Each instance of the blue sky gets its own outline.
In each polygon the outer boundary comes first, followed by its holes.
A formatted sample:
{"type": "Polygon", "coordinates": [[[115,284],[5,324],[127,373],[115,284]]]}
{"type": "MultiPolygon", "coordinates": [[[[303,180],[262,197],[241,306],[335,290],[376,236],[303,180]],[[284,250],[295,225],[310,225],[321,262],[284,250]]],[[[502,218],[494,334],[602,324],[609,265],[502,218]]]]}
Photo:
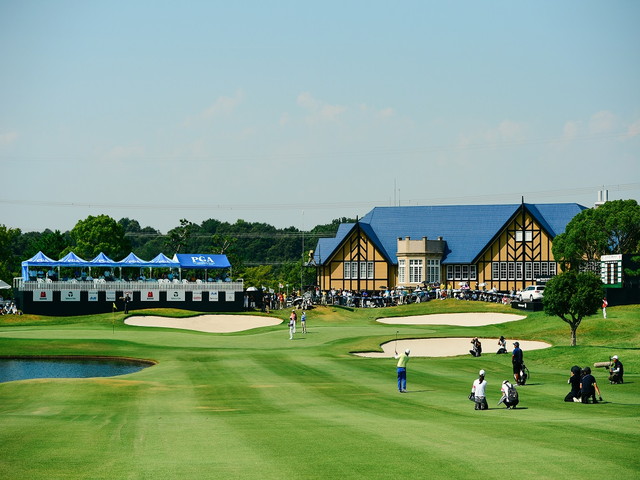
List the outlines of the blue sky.
{"type": "Polygon", "coordinates": [[[0,0],[0,162],[3,180],[0,223],[25,230],[71,229],[79,219],[105,213],[116,219],[128,217],[165,232],[178,225],[181,217],[197,223],[209,218],[232,222],[239,219],[307,229],[340,217],[364,216],[373,206],[408,205],[519,203],[522,196],[530,203],[576,202],[592,207],[600,187],[609,189],[609,199],[640,197],[640,1],[404,1],[64,1],[0,0]]]}

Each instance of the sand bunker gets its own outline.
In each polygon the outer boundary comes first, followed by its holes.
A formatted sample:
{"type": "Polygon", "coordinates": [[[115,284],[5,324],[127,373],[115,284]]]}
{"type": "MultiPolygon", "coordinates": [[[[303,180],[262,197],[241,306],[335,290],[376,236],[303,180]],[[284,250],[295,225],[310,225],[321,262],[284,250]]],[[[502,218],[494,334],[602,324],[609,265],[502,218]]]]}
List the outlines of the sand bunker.
{"type": "MultiPolygon", "coordinates": [[[[411,350],[411,357],[443,357],[463,355],[468,355],[471,348],[471,339],[474,337],[454,337],[452,338],[437,338],[417,339],[397,340],[397,346],[395,340],[386,343],[381,345],[383,352],[376,352],[354,353],[358,356],[370,358],[386,358],[393,357],[397,348],[397,352],[403,352],[407,348],[411,350]]],[[[498,338],[479,338],[482,344],[483,351],[482,355],[494,355],[498,349],[498,338]]],[[[518,340],[521,348],[524,352],[551,347],[553,345],[538,341],[518,340]]],[[[508,340],[509,357],[515,340],[508,340]]]]}
{"type": "Polygon", "coordinates": [[[402,317],[389,317],[376,320],[381,323],[399,325],[440,325],[463,326],[481,326],[504,323],[514,321],[525,319],[526,316],[512,314],[496,313],[489,312],[487,313],[461,313],[441,314],[421,315],[402,317]]]}
{"type": "Polygon", "coordinates": [[[283,320],[273,317],[267,317],[251,315],[200,315],[202,316],[183,318],[174,318],[154,316],[133,316],[126,319],[125,324],[134,326],[155,327],[160,327],[178,329],[191,330],[210,333],[227,333],[243,331],[262,327],[279,325],[283,320]]]}
{"type": "MultiPolygon", "coordinates": [[[[374,352],[356,353],[355,355],[370,358],[384,358],[393,357],[396,351],[401,352],[408,348],[411,352],[411,356],[422,357],[442,357],[464,355],[469,355],[472,337],[455,337],[451,338],[435,338],[404,340],[391,341],[381,345],[383,352],[374,352]]],[[[464,313],[438,314],[383,318],[376,320],[381,323],[397,325],[440,325],[463,326],[483,326],[521,320],[527,317],[520,315],[488,312],[490,313],[464,313]]],[[[483,350],[483,355],[494,354],[498,349],[497,338],[480,338],[483,350]]],[[[522,340],[518,340],[521,348],[525,351],[547,348],[552,346],[544,342],[522,340]]],[[[510,352],[515,339],[508,340],[507,346],[510,352]]]]}

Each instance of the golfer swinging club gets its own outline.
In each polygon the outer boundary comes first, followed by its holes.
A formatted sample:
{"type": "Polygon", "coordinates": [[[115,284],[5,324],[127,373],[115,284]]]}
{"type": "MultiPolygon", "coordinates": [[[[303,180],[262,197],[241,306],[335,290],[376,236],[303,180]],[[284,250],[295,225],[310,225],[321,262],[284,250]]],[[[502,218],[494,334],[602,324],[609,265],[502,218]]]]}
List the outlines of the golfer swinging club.
{"type": "Polygon", "coordinates": [[[410,349],[406,349],[404,353],[400,355],[397,354],[393,357],[398,360],[397,365],[397,369],[398,391],[401,393],[406,393],[406,365],[409,360],[410,349]]]}

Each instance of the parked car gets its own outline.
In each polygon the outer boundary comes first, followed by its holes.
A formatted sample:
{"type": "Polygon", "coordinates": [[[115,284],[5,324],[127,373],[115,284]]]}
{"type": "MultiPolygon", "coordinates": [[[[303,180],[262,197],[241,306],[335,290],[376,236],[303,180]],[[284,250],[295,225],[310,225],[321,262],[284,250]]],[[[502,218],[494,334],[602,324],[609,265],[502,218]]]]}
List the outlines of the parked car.
{"type": "Polygon", "coordinates": [[[540,300],[543,298],[544,286],[542,285],[530,285],[523,290],[517,293],[521,301],[529,301],[540,300]]]}

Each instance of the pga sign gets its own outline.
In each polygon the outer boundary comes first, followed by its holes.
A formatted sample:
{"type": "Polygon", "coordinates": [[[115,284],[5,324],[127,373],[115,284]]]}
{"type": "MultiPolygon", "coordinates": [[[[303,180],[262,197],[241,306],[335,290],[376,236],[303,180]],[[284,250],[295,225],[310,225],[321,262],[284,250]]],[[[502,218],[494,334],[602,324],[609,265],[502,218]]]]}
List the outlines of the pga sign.
{"type": "Polygon", "coordinates": [[[209,265],[213,266],[216,264],[214,259],[209,256],[205,255],[201,255],[197,256],[190,256],[191,260],[194,265],[209,265]]]}

